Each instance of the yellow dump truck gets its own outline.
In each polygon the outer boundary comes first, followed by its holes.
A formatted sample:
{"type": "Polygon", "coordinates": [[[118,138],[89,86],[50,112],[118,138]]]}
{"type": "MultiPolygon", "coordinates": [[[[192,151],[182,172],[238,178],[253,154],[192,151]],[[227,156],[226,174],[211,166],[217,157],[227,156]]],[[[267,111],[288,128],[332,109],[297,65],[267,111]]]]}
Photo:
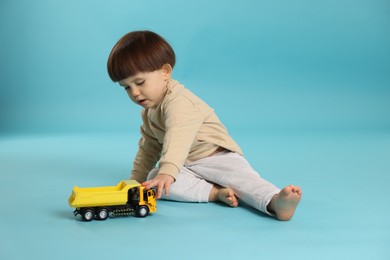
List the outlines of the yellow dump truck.
{"type": "Polygon", "coordinates": [[[132,180],[123,180],[115,186],[96,187],[86,188],[80,188],[76,186],[73,188],[72,193],[68,200],[70,206],[76,208],[73,215],[77,216],[79,213],[84,221],[90,221],[94,218],[98,220],[106,220],[111,215],[115,216],[122,215],[130,215],[132,214],[138,217],[144,217],[153,212],[156,212],[156,189],[151,189],[147,190],[136,181],[132,180]]]}

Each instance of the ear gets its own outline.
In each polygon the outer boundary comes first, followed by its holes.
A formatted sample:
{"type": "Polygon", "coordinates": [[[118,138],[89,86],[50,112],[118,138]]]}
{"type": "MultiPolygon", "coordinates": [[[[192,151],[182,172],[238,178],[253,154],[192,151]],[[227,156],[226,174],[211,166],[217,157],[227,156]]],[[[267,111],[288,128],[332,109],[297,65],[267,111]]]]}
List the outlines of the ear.
{"type": "Polygon", "coordinates": [[[172,68],[170,64],[164,64],[162,67],[161,71],[162,71],[164,79],[166,80],[170,79],[172,72],[173,69],[172,68]]]}

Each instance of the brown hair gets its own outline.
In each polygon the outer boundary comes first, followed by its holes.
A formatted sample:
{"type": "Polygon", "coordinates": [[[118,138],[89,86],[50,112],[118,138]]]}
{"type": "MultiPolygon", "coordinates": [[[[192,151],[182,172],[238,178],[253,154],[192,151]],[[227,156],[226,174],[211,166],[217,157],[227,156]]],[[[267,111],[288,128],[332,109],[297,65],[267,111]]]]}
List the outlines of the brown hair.
{"type": "Polygon", "coordinates": [[[169,64],[173,68],[175,64],[175,54],[172,48],[164,38],[154,32],[148,31],[134,31],[123,36],[116,44],[113,48],[108,58],[107,65],[108,73],[113,82],[117,82],[141,72],[151,72],[162,68],[163,64],[169,64]]]}

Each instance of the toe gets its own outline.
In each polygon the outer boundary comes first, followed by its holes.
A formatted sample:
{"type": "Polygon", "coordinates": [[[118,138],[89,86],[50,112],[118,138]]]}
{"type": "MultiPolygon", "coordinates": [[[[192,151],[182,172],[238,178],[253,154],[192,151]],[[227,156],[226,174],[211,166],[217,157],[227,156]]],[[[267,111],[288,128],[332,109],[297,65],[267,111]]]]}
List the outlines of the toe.
{"type": "Polygon", "coordinates": [[[295,186],[293,191],[299,195],[303,194],[302,193],[302,191],[300,187],[299,186],[295,186]]]}

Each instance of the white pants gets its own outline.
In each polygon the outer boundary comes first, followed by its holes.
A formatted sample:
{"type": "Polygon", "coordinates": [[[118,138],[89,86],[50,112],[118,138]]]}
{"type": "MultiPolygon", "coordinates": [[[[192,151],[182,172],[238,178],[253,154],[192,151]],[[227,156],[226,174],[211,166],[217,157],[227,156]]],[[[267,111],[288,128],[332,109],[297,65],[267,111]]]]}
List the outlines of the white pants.
{"type": "MultiPolygon", "coordinates": [[[[280,189],[262,178],[250,165],[244,157],[236,153],[224,151],[216,154],[185,165],[180,171],[176,179],[176,182],[171,185],[168,198],[163,194],[162,199],[186,202],[208,202],[210,192],[215,184],[233,189],[237,197],[254,208],[263,212],[272,215],[267,211],[267,207],[273,196],[279,193],[280,189]]],[[[158,173],[159,169],[155,168],[148,174],[148,180],[153,179],[158,173]]]]}

